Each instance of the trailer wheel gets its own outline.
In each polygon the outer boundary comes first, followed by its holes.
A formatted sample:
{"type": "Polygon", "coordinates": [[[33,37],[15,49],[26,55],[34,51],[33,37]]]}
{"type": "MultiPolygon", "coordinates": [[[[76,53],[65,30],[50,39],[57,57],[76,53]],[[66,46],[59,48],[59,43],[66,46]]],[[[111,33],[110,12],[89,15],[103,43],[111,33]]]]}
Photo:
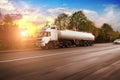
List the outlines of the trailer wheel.
{"type": "Polygon", "coordinates": [[[91,47],[94,43],[94,41],[90,41],[90,45],[91,47]]]}

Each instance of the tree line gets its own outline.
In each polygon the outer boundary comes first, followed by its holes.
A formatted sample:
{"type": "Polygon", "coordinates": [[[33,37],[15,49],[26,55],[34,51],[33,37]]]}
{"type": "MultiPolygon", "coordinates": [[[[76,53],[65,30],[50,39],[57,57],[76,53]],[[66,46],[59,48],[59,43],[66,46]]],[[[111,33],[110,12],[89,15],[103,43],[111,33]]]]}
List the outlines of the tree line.
{"type": "Polygon", "coordinates": [[[0,14],[0,49],[4,48],[8,48],[17,47],[18,45],[19,43],[20,45],[20,35],[19,31],[18,26],[12,19],[12,18],[9,14],[3,15],[1,12],[0,14]]]}
{"type": "MultiPolygon", "coordinates": [[[[99,28],[91,21],[86,17],[82,11],[78,11],[74,13],[70,16],[66,15],[68,14],[63,13],[57,16],[56,20],[55,18],[55,23],[54,23],[57,27],[59,30],[70,29],[68,30],[80,31],[89,32],[94,34],[96,38],[96,40],[94,40],[98,43],[99,42],[111,42],[117,38],[120,38],[120,34],[119,32],[114,30],[111,25],[107,24],[109,23],[105,23],[100,27],[102,28],[99,28]]],[[[19,48],[22,43],[20,42],[22,41],[20,35],[20,28],[19,30],[18,26],[9,14],[3,15],[0,11],[0,49],[3,48],[17,48],[17,47],[19,48]]]]}
{"type": "Polygon", "coordinates": [[[59,30],[63,30],[65,29],[77,31],[89,32],[95,35],[96,39],[95,41],[96,43],[100,42],[98,43],[107,42],[111,42],[116,39],[119,38],[120,38],[120,34],[119,32],[114,30],[110,24],[106,23],[105,23],[99,28],[96,26],[95,25],[93,22],[88,19],[82,11],[76,11],[78,12],[74,12],[71,16],[66,15],[68,14],[63,13],[57,16],[57,18],[55,20],[54,24],[56,25],[59,30]]]}

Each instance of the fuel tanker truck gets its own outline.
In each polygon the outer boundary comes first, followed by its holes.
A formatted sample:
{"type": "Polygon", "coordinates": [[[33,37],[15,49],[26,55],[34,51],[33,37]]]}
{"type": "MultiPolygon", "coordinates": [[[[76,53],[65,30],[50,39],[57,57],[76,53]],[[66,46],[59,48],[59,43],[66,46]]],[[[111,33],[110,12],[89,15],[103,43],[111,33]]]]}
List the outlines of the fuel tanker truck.
{"type": "Polygon", "coordinates": [[[38,36],[37,38],[36,45],[37,47],[41,47],[43,49],[59,48],[62,48],[67,47],[65,48],[72,47],[87,46],[92,46],[94,43],[95,38],[93,34],[92,33],[82,32],[75,31],[69,30],[57,30],[57,27],[55,26],[49,26],[51,27],[47,27],[40,30],[40,32],[38,32],[38,36]]]}

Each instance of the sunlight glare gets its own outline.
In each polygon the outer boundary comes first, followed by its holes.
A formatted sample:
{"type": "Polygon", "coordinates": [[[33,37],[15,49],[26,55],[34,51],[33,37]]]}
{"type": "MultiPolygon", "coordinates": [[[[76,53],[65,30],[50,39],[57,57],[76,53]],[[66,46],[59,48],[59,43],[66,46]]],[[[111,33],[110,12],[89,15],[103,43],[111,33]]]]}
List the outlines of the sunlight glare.
{"type": "Polygon", "coordinates": [[[26,37],[27,35],[26,31],[22,30],[24,31],[21,31],[21,35],[22,37],[26,37]]]}

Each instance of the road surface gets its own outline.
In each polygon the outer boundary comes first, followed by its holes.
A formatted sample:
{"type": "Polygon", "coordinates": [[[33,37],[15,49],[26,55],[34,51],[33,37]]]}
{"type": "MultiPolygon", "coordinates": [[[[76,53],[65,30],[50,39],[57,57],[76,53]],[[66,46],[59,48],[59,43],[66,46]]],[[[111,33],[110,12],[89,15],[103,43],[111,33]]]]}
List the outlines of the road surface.
{"type": "Polygon", "coordinates": [[[120,45],[116,45],[111,43],[107,44],[95,44],[94,46],[88,47],[67,48],[58,49],[46,50],[36,50],[26,51],[14,52],[10,52],[0,53],[0,80],[120,80],[120,45]]]}

